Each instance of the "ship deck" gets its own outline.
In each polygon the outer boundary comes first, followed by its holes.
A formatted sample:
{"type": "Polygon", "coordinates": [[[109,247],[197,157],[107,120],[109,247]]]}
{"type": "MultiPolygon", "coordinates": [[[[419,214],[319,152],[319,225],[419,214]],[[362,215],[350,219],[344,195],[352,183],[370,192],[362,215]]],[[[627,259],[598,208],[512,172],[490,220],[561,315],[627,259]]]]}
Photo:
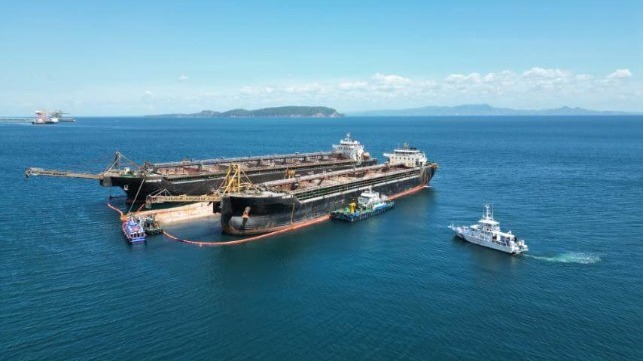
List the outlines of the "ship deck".
{"type": "Polygon", "coordinates": [[[408,178],[416,177],[419,168],[409,168],[402,166],[390,166],[386,164],[378,165],[326,173],[262,183],[259,187],[263,190],[275,194],[282,194],[285,196],[293,196],[302,201],[332,194],[357,188],[367,187],[373,184],[376,179],[378,183],[383,183],[394,182],[408,178]]]}
{"type": "MultiPolygon", "coordinates": [[[[265,172],[269,172],[295,170],[303,168],[318,167],[324,167],[341,166],[354,163],[354,161],[347,159],[340,159],[332,158],[328,160],[309,160],[307,161],[265,164],[258,165],[254,164],[241,164],[241,169],[247,174],[255,174],[265,172]]],[[[181,168],[183,169],[169,168],[158,169],[157,173],[169,180],[178,180],[201,178],[224,177],[228,171],[228,167],[233,163],[228,163],[206,168],[199,169],[181,168]]]]}
{"type": "Polygon", "coordinates": [[[298,153],[275,155],[252,156],[244,157],[220,158],[197,160],[188,160],[173,162],[152,163],[151,167],[155,169],[168,168],[180,168],[194,166],[198,167],[220,165],[227,165],[231,163],[249,163],[251,162],[260,163],[268,161],[280,160],[284,161],[300,159],[304,160],[315,159],[322,159],[325,157],[330,157],[336,153],[330,152],[313,152],[311,153],[298,153]]]}

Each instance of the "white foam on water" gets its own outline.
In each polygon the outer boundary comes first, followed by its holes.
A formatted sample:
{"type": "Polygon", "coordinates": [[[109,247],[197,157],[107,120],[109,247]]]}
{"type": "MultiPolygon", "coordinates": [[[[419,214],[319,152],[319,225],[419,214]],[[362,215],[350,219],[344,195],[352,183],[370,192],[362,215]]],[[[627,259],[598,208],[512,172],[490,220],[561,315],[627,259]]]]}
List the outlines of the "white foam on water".
{"type": "Polygon", "coordinates": [[[568,252],[553,256],[542,256],[524,255],[527,257],[531,258],[545,261],[549,262],[564,263],[589,264],[600,262],[601,258],[597,255],[589,253],[568,252]]]}

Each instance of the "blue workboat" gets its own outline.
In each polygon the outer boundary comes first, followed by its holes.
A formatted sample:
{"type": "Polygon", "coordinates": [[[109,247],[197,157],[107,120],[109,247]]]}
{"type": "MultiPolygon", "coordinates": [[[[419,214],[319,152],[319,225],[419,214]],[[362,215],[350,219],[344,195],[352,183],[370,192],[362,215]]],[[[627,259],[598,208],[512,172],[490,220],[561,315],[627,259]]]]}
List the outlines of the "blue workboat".
{"type": "Polygon", "coordinates": [[[129,243],[138,243],[145,242],[146,238],[146,234],[141,220],[134,216],[135,215],[130,215],[127,219],[123,221],[122,226],[122,230],[125,236],[129,243]]]}
{"type": "Polygon", "coordinates": [[[347,207],[332,211],[330,215],[331,219],[352,222],[359,221],[382,213],[394,207],[394,203],[392,200],[388,200],[386,196],[382,196],[377,192],[372,191],[372,189],[368,189],[361,194],[356,202],[351,202],[347,207]]]}

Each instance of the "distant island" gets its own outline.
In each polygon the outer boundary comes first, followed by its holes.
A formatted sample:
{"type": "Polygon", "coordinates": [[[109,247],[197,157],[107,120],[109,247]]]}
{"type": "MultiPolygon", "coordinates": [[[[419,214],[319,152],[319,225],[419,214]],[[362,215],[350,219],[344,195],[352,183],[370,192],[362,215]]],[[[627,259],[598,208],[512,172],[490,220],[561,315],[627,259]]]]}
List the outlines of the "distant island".
{"type": "Polygon", "coordinates": [[[576,107],[571,107],[565,106],[560,108],[536,110],[525,110],[494,107],[488,104],[464,104],[466,105],[448,106],[431,106],[407,109],[389,110],[379,110],[349,113],[352,116],[522,116],[526,115],[533,116],[596,115],[637,115],[634,113],[623,112],[617,111],[600,111],[592,110],[576,107]]]}
{"type": "Polygon", "coordinates": [[[262,118],[281,117],[299,118],[308,117],[314,118],[335,117],[343,117],[345,114],[338,113],[335,109],[321,106],[283,106],[279,107],[265,108],[253,110],[239,109],[235,109],[223,112],[208,110],[204,110],[198,113],[191,113],[187,114],[181,113],[171,114],[149,115],[146,117],[165,118],[225,118],[248,117],[262,118]]]}
{"type": "MultiPolygon", "coordinates": [[[[494,107],[488,104],[465,104],[454,106],[430,106],[406,109],[390,109],[354,112],[347,114],[351,116],[589,116],[622,115],[642,115],[640,113],[617,111],[599,111],[576,107],[565,106],[552,109],[518,109],[494,107]]],[[[156,118],[327,118],[344,117],[345,115],[332,108],[321,106],[283,106],[251,110],[243,109],[235,109],[222,112],[210,110],[206,110],[196,113],[182,113],[149,115],[145,117],[156,118]]]]}

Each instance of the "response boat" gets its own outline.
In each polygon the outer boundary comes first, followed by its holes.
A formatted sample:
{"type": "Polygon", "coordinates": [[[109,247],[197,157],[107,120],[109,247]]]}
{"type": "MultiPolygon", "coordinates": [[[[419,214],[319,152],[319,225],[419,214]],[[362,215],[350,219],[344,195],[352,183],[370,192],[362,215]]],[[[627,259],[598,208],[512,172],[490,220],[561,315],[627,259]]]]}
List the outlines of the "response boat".
{"type": "Polygon", "coordinates": [[[482,218],[476,224],[469,226],[460,226],[450,225],[449,228],[455,232],[456,236],[474,244],[512,254],[519,254],[528,251],[528,247],[523,240],[518,239],[511,231],[505,232],[501,231],[500,226],[498,221],[494,220],[493,215],[493,211],[489,204],[485,204],[482,218]]]}
{"type": "Polygon", "coordinates": [[[331,219],[352,222],[359,221],[382,213],[394,207],[394,201],[390,200],[385,196],[369,188],[366,191],[362,192],[358,198],[357,202],[352,202],[346,207],[332,211],[330,215],[331,219]]]}
{"type": "Polygon", "coordinates": [[[143,222],[134,215],[130,215],[127,219],[123,221],[122,226],[122,231],[129,243],[136,243],[145,242],[146,238],[146,234],[144,229],[143,222]]]}

